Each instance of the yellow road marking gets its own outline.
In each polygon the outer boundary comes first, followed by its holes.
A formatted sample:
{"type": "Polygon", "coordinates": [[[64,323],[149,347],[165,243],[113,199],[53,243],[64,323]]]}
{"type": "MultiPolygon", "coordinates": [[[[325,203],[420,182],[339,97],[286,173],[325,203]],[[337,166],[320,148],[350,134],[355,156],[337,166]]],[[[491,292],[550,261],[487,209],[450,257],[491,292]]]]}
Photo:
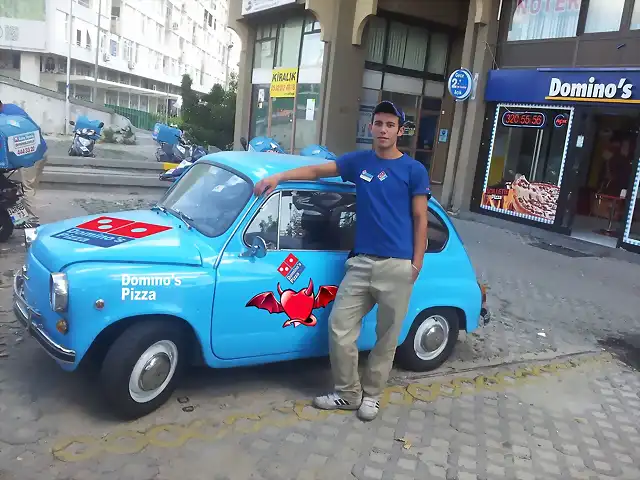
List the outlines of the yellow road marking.
{"type": "MultiPolygon", "coordinates": [[[[293,426],[302,421],[318,422],[334,415],[350,415],[354,412],[340,411],[325,411],[314,409],[309,401],[297,401],[291,406],[280,406],[262,412],[230,415],[221,421],[201,418],[186,425],[172,423],[152,426],[143,430],[116,430],[103,437],[85,435],[62,438],[54,442],[52,452],[56,459],[66,462],[78,462],[85,461],[106,453],[128,455],[139,453],[149,446],[173,449],[181,447],[191,440],[213,442],[232,434],[246,434],[258,432],[269,426],[281,428],[293,426]]],[[[608,362],[613,358],[611,354],[603,353],[563,361],[499,371],[492,375],[481,375],[473,377],[459,377],[427,383],[414,383],[404,386],[390,386],[384,390],[380,402],[381,408],[390,405],[410,406],[418,402],[432,402],[442,397],[456,398],[488,391],[500,392],[511,388],[529,384],[587,364],[608,362]]]]}

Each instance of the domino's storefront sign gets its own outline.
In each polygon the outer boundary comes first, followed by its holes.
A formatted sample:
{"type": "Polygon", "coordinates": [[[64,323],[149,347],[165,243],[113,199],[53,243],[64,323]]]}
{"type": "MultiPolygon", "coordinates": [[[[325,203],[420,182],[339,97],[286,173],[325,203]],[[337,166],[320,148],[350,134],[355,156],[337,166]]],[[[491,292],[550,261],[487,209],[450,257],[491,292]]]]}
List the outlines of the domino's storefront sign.
{"type": "Polygon", "coordinates": [[[472,95],[473,89],[473,82],[474,84],[472,73],[466,69],[457,69],[450,75],[448,82],[448,89],[451,95],[458,101],[463,101],[468,99],[472,95]]]}

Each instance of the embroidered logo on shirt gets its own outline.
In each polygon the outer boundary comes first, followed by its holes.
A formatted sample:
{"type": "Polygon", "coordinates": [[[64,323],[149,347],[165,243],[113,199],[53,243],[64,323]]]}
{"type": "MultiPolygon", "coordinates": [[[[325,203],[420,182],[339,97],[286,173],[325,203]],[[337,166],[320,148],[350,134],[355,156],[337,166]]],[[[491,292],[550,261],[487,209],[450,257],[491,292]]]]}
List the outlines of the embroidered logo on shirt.
{"type": "Polygon", "coordinates": [[[372,175],[365,170],[364,169],[360,175],[360,178],[370,183],[373,178],[373,175],[372,175]]]}
{"type": "Polygon", "coordinates": [[[387,177],[387,174],[383,171],[381,171],[377,176],[380,181],[384,181],[387,177]]]}

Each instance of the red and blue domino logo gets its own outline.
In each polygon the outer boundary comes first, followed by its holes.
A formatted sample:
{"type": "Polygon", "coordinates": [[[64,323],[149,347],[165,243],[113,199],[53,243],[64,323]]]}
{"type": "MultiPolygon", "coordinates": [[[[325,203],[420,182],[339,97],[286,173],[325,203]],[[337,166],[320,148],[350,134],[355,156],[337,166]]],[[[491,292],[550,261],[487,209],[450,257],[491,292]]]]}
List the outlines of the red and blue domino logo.
{"type": "Polygon", "coordinates": [[[105,248],[107,248],[137,239],[142,239],[172,229],[172,227],[158,225],[112,217],[102,216],[53,235],[51,237],[105,248]]]}

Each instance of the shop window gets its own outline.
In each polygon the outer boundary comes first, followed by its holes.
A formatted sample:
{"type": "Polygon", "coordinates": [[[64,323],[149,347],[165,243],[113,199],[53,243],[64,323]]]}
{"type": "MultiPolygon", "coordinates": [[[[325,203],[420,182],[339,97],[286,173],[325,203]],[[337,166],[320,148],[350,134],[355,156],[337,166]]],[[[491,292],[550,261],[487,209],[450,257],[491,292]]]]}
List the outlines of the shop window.
{"type": "Polygon", "coordinates": [[[276,67],[283,68],[293,68],[298,66],[303,25],[304,18],[299,17],[290,19],[285,23],[281,25],[278,35],[276,67]]]}
{"type": "Polygon", "coordinates": [[[427,65],[427,72],[433,74],[444,75],[446,71],[449,49],[449,37],[445,34],[432,34],[427,65]]]}
{"type": "Polygon", "coordinates": [[[380,64],[384,63],[384,53],[387,21],[379,17],[372,17],[367,24],[366,41],[366,47],[367,51],[366,58],[367,61],[380,64]]]}
{"type": "Polygon", "coordinates": [[[300,57],[300,68],[309,67],[321,68],[324,60],[324,43],[321,39],[320,23],[312,17],[308,17],[305,21],[304,33],[302,40],[302,49],[300,57]]]}
{"type": "Polygon", "coordinates": [[[267,25],[259,28],[257,34],[254,58],[254,68],[272,69],[274,65],[274,57],[276,45],[276,41],[277,25],[267,25]]]}
{"type": "MultiPolygon", "coordinates": [[[[421,96],[384,91],[382,93],[382,100],[387,100],[392,102],[398,106],[404,113],[407,121],[417,123],[418,111],[418,103],[421,96]]],[[[415,132],[413,136],[406,134],[398,138],[398,147],[405,152],[409,153],[414,144],[415,132]]]]}
{"type": "Polygon", "coordinates": [[[584,31],[584,33],[592,33],[618,31],[620,27],[625,4],[625,0],[589,0],[588,9],[584,31]]]}
{"type": "Polygon", "coordinates": [[[407,26],[398,22],[391,22],[389,30],[389,34],[387,52],[387,64],[396,67],[401,67],[403,66],[407,40],[407,26]]]}
{"type": "MultiPolygon", "coordinates": [[[[579,16],[582,0],[511,0],[512,10],[507,39],[509,41],[531,40],[572,37],[576,35],[579,16]]],[[[591,0],[590,3],[598,3],[598,0],[591,0]]]]}
{"type": "Polygon", "coordinates": [[[318,84],[298,84],[296,106],[295,135],[294,150],[298,151],[306,146],[317,142],[317,134],[319,118],[320,90],[322,85],[318,84]]]}
{"type": "Polygon", "coordinates": [[[500,105],[497,112],[494,135],[487,166],[487,173],[481,207],[518,216],[531,220],[554,223],[567,145],[567,139],[572,117],[572,111],[568,109],[551,109],[546,107],[524,108],[500,105]]]}
{"type": "Polygon", "coordinates": [[[631,21],[631,25],[630,26],[631,30],[640,30],[640,0],[636,0],[634,6],[632,13],[631,21]]]}
{"type": "Polygon", "coordinates": [[[254,85],[251,97],[251,124],[249,128],[249,137],[266,137],[269,130],[269,84],[264,85],[254,85]]]}
{"type": "Polygon", "coordinates": [[[271,127],[270,136],[274,138],[282,147],[286,152],[290,153],[292,142],[295,101],[295,98],[282,97],[271,99],[271,127]]]}

